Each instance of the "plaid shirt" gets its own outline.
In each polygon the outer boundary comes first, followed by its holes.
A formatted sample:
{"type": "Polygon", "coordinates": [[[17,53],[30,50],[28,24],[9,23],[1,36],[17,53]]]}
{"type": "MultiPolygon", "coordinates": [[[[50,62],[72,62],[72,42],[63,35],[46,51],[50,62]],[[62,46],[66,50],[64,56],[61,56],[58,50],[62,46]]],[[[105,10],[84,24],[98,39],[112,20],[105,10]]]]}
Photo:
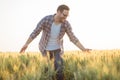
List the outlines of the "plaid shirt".
{"type": "MultiPolygon", "coordinates": [[[[37,26],[31,34],[30,36],[33,40],[42,30],[42,34],[39,44],[39,49],[41,52],[43,56],[47,54],[45,52],[46,46],[47,44],[50,36],[51,26],[54,20],[54,15],[47,15],[49,16],[45,16],[37,25],[37,26]]],[[[63,54],[63,37],[66,32],[68,36],[71,42],[72,41],[75,45],[77,41],[78,42],[79,41],[75,36],[72,31],[72,29],[70,23],[66,20],[61,24],[61,28],[58,38],[58,40],[57,40],[60,45],[61,50],[61,54],[63,54]]]]}

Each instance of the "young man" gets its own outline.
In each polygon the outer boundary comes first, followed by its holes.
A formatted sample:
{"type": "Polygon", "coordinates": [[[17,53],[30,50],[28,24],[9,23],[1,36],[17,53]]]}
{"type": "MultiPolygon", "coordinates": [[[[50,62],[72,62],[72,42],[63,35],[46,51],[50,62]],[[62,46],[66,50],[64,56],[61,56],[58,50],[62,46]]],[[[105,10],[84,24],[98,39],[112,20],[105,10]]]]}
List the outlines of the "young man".
{"type": "Polygon", "coordinates": [[[62,72],[63,68],[62,65],[63,67],[63,61],[61,55],[62,53],[63,55],[63,37],[65,33],[67,34],[70,40],[71,41],[80,49],[83,51],[88,51],[91,49],[86,49],[75,36],[73,32],[72,31],[71,25],[70,24],[66,19],[69,14],[69,10],[70,10],[68,6],[66,5],[62,5],[58,6],[56,14],[52,15],[45,16],[37,25],[37,26],[31,34],[26,42],[20,51],[20,53],[24,52],[28,46],[37,35],[43,30],[41,39],[39,43],[39,48],[43,56],[45,57],[47,56],[47,52],[49,52],[50,58],[50,59],[54,58],[54,66],[56,71],[57,69],[57,80],[63,80],[63,76],[62,72]]]}

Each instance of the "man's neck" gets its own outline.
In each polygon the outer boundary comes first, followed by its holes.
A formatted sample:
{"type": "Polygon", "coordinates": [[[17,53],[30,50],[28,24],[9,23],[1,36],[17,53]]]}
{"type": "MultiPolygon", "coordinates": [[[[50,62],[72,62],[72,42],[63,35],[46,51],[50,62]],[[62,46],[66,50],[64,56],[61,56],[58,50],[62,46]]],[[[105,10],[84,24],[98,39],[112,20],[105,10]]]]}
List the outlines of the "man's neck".
{"type": "Polygon", "coordinates": [[[60,23],[58,16],[57,18],[57,13],[54,17],[54,23],[56,24],[60,24],[61,22],[60,23]]]}

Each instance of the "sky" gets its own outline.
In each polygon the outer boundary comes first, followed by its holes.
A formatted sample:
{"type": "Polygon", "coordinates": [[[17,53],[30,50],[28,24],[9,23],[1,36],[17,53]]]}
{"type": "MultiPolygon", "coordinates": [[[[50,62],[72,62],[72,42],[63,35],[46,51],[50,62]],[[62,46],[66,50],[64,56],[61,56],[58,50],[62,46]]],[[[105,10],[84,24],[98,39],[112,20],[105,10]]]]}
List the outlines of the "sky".
{"type": "MultiPolygon", "coordinates": [[[[4,52],[9,51],[14,51],[19,52],[22,47],[25,43],[31,33],[35,28],[37,24],[44,16],[49,15],[56,13],[56,10],[59,5],[64,4],[68,5],[70,7],[70,11],[69,15],[67,19],[70,23],[72,27],[73,31],[77,38],[78,38],[85,48],[88,48],[96,50],[111,49],[120,49],[120,39],[119,35],[120,33],[119,29],[120,25],[120,0],[0,0],[0,51],[4,52]]],[[[41,32],[29,45],[26,51],[39,51],[38,44],[41,37],[41,32]]],[[[67,35],[65,35],[64,38],[64,49],[67,50],[79,50],[69,39],[67,35]]]]}

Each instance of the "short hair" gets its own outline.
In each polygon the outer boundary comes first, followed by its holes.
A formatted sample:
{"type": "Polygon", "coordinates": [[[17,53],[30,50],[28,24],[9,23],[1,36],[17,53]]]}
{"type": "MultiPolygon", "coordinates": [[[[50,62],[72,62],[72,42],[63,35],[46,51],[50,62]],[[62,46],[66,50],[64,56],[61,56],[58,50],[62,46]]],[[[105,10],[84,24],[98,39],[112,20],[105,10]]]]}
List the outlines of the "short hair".
{"type": "Polygon", "coordinates": [[[57,11],[63,12],[63,10],[70,10],[70,9],[67,5],[61,4],[63,5],[59,5],[57,9],[57,11]]]}

